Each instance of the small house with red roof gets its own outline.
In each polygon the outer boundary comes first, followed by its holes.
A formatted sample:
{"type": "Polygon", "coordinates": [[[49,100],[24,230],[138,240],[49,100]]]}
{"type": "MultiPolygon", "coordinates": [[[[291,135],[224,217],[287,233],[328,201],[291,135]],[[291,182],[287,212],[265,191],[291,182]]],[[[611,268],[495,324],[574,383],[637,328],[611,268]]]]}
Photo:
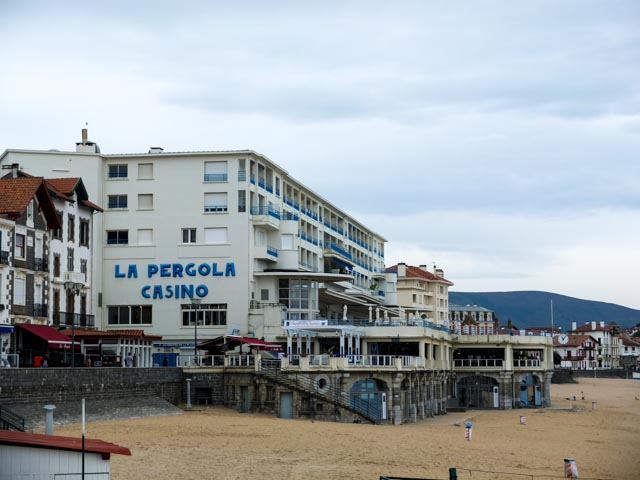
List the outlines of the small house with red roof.
{"type": "Polygon", "coordinates": [[[596,368],[598,352],[600,345],[599,341],[593,336],[585,334],[561,334],[553,337],[554,351],[561,356],[561,362],[560,367],[581,370],[590,370],[596,368]]]}
{"type": "Polygon", "coordinates": [[[0,479],[17,479],[46,480],[54,478],[80,478],[83,470],[87,478],[110,478],[110,463],[111,455],[115,454],[131,456],[129,448],[100,440],[85,438],[84,445],[81,437],[72,437],[21,432],[0,429],[0,479]]]}
{"type": "Polygon", "coordinates": [[[592,321],[579,325],[575,322],[572,322],[572,327],[568,334],[571,335],[589,335],[596,339],[598,343],[598,347],[596,357],[596,362],[594,368],[610,369],[620,367],[619,346],[619,327],[614,323],[607,324],[603,321],[598,322],[592,321]]]}
{"type": "MultiPolygon", "coordinates": [[[[48,321],[49,279],[47,261],[50,251],[50,230],[60,228],[60,222],[51,196],[45,180],[39,177],[19,177],[17,165],[11,165],[11,173],[0,179],[0,345],[3,357],[15,366],[18,362],[14,357],[24,345],[17,344],[13,335],[14,325],[23,323],[47,325],[48,321]]],[[[30,353],[26,351],[26,357],[31,357],[30,353]]],[[[32,358],[24,358],[28,363],[32,358]]]]}

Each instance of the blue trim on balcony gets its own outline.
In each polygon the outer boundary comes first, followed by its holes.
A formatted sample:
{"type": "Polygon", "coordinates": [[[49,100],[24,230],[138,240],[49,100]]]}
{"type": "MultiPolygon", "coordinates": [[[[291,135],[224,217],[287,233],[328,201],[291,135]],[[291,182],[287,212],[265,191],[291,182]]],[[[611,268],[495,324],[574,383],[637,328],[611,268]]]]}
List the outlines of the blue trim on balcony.
{"type": "Polygon", "coordinates": [[[329,243],[329,245],[330,249],[335,251],[339,253],[350,260],[352,260],[352,255],[346,250],[339,246],[334,243],[329,243]]]}
{"type": "Polygon", "coordinates": [[[251,208],[251,215],[269,215],[277,219],[281,219],[281,215],[280,211],[271,206],[263,206],[261,207],[255,206],[251,208]]]}
{"type": "Polygon", "coordinates": [[[207,182],[224,182],[228,181],[228,174],[226,173],[216,173],[212,174],[204,174],[204,181],[207,182]]]}
{"type": "Polygon", "coordinates": [[[267,244],[266,250],[267,248],[267,254],[272,255],[270,256],[278,257],[278,251],[275,247],[269,246],[267,244]]]}

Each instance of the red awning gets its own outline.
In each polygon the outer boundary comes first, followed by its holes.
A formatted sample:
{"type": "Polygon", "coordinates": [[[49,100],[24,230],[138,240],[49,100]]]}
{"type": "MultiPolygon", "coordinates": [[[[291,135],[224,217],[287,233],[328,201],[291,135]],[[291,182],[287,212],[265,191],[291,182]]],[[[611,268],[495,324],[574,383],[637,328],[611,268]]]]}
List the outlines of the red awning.
{"type": "Polygon", "coordinates": [[[254,337],[247,337],[239,335],[228,335],[226,336],[221,336],[198,344],[198,349],[207,350],[211,352],[224,352],[229,347],[233,348],[239,345],[247,345],[252,348],[259,350],[278,351],[282,351],[282,346],[277,344],[268,342],[254,337]]]}
{"type": "Polygon", "coordinates": [[[269,350],[278,351],[282,350],[282,346],[256,338],[252,337],[247,337],[236,335],[227,335],[226,337],[228,342],[231,341],[236,341],[240,343],[245,344],[257,349],[264,350],[269,350]]]}
{"type": "Polygon", "coordinates": [[[47,325],[25,324],[17,324],[15,325],[35,335],[48,342],[49,348],[70,349],[72,344],[72,339],[52,327],[47,325]]]}

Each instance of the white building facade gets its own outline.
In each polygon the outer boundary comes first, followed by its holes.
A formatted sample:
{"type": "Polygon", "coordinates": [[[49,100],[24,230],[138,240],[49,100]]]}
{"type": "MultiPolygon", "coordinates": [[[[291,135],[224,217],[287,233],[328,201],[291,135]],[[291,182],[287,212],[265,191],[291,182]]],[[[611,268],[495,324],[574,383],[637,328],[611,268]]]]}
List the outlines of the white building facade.
{"type": "Polygon", "coordinates": [[[200,340],[234,332],[275,339],[282,334],[283,320],[311,320],[321,318],[342,318],[346,303],[351,315],[366,315],[367,306],[385,304],[384,239],[290,176],[284,169],[254,151],[167,153],[158,148],[142,154],[104,155],[85,136],[74,152],[7,150],[0,159],[3,164],[16,163],[31,174],[49,177],[81,177],[96,202],[104,206],[104,214],[94,216],[93,241],[93,263],[99,267],[89,284],[95,291],[93,306],[86,308],[96,314],[96,325],[105,329],[142,328],[146,332],[180,344],[193,338],[196,315],[200,340]]]}

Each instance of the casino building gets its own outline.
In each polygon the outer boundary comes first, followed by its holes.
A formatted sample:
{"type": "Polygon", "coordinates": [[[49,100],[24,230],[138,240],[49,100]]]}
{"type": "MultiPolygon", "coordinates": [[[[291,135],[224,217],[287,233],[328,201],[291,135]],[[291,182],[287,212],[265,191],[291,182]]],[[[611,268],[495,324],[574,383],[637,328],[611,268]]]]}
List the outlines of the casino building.
{"type": "MultiPolygon", "coordinates": [[[[385,239],[309,188],[265,156],[250,150],[193,152],[168,152],[154,147],[143,153],[104,155],[84,130],[75,152],[7,150],[0,157],[0,164],[18,164],[26,173],[52,178],[78,177],[104,212],[94,217],[92,300],[86,313],[95,316],[95,325],[106,331],[136,330],[154,341],[152,357],[144,355],[153,365],[182,366],[193,376],[196,391],[213,391],[209,385],[197,385],[203,359],[194,357],[194,345],[209,349],[204,357],[211,372],[224,372],[224,403],[242,410],[278,411],[281,416],[310,416],[347,419],[352,414],[377,422],[401,423],[448,411],[447,406],[491,408],[549,405],[553,359],[551,338],[499,335],[488,329],[465,328],[449,318],[448,289],[452,284],[441,269],[398,265],[385,269],[385,239]],[[271,341],[285,348],[277,369],[266,368],[270,354],[258,351],[271,341]],[[240,354],[228,349],[230,339],[240,346],[240,354]]],[[[212,400],[210,392],[200,400],[212,400]]]]}

